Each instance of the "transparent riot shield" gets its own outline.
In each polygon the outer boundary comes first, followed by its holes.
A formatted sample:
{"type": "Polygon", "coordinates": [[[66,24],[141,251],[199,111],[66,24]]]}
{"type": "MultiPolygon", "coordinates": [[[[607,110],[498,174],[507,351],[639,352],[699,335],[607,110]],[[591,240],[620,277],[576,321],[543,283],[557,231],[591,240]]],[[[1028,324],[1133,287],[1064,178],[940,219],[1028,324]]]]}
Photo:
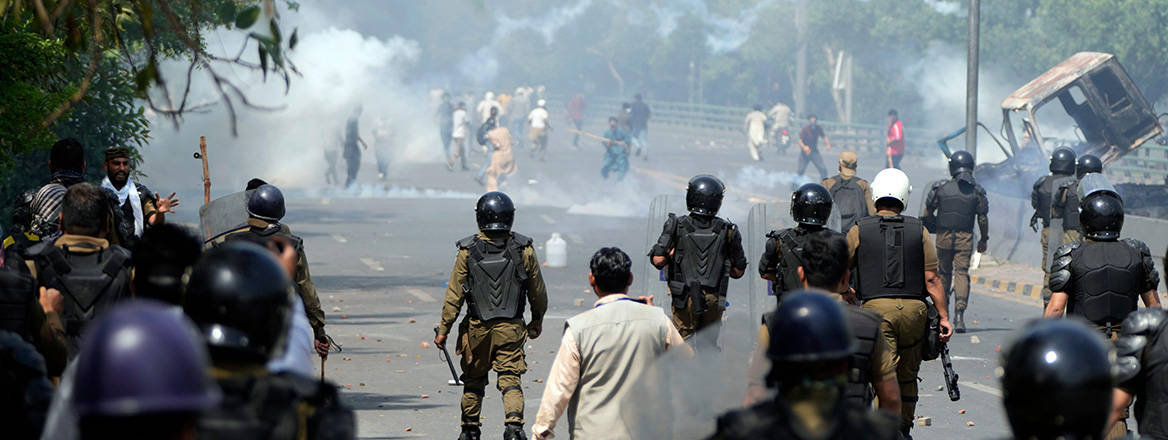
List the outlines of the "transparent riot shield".
{"type": "MultiPolygon", "coordinates": [[[[669,214],[680,215],[686,214],[684,196],[658,195],[650,203],[649,212],[646,229],[645,245],[643,255],[647,255],[659,238],[663,231],[663,227],[669,214]]],[[[646,262],[641,278],[642,296],[655,295],[655,302],[668,309],[669,299],[669,293],[664,270],[659,270],[646,262]]]]}
{"type": "Polygon", "coordinates": [[[202,206],[199,211],[200,219],[200,232],[204,243],[212,243],[228,233],[247,226],[248,215],[246,207],[251,191],[244,191],[227,195],[216,199],[202,206]]]}
{"type": "Polygon", "coordinates": [[[794,226],[789,213],[790,206],[789,202],[780,203],[755,204],[749,212],[744,234],[744,239],[747,256],[751,263],[751,268],[746,275],[749,279],[747,297],[751,323],[760,324],[762,315],[774,309],[776,301],[770,281],[760,278],[759,274],[758,262],[764,251],[768,232],[794,226]]]}

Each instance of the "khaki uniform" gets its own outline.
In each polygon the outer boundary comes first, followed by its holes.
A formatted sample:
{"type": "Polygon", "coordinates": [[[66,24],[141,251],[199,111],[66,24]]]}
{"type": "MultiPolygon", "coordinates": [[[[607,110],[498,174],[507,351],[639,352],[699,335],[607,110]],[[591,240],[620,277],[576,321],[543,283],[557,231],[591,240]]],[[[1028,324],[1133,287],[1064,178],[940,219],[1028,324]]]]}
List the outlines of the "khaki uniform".
{"type": "Polygon", "coordinates": [[[968,306],[970,287],[970,281],[968,272],[973,249],[973,236],[972,232],[956,231],[940,231],[937,235],[937,256],[939,261],[938,270],[947,299],[952,285],[956,300],[954,304],[955,310],[964,311],[968,306]]]}
{"type": "MultiPolygon", "coordinates": [[[[892,351],[901,395],[902,407],[901,429],[911,428],[915,415],[915,409],[918,398],[917,378],[922,360],[922,343],[927,326],[927,306],[923,300],[904,298],[876,298],[863,302],[863,308],[880,314],[882,318],[881,329],[892,351]]],[[[931,235],[926,228],[922,228],[922,240],[925,271],[936,271],[938,267],[938,259],[931,235]]],[[[849,247],[850,266],[854,268],[856,258],[882,258],[882,256],[866,256],[856,255],[859,244],[859,227],[853,226],[846,236],[849,247]]],[[[882,216],[896,216],[894,212],[883,210],[875,214],[882,216]]]]}
{"type": "MultiPolygon", "coordinates": [[[[461,365],[463,372],[461,379],[464,383],[464,392],[461,400],[462,424],[478,426],[489,372],[493,370],[497,375],[497,389],[502,393],[505,416],[505,423],[523,423],[524,401],[520,378],[527,370],[523,345],[527,338],[528,332],[522,316],[511,319],[497,319],[485,321],[467,315],[459,324],[455,352],[462,356],[461,365]]],[[[443,335],[449,334],[466,299],[461,287],[468,284],[468,267],[469,251],[460,248],[453,268],[445,297],[439,331],[443,335]]],[[[547,294],[540,270],[540,266],[534,249],[529,246],[523,249],[522,265],[528,277],[525,287],[531,314],[530,325],[542,326],[543,317],[547,308],[547,294]]],[[[477,238],[497,244],[506,238],[507,233],[488,233],[480,232],[477,238]]]]}
{"type": "Polygon", "coordinates": [[[487,136],[494,149],[490,156],[490,163],[485,174],[487,192],[497,191],[502,180],[509,176],[513,175],[517,170],[512,149],[514,142],[509,130],[505,127],[499,127],[488,132],[487,136]]]}
{"type": "MultiPolygon", "coordinates": [[[[1044,271],[1042,296],[1044,305],[1043,310],[1049,304],[1052,293],[1049,288],[1050,276],[1050,268],[1043,264],[1043,273],[1044,271]]],[[[1080,241],[1081,237],[1079,231],[1071,230],[1064,230],[1061,244],[1055,244],[1056,249],[1063,244],[1080,241]]],[[[1049,227],[1044,227],[1041,232],[1041,237],[1042,253],[1045,261],[1045,256],[1048,255],[1049,237],[1049,227]]]]}

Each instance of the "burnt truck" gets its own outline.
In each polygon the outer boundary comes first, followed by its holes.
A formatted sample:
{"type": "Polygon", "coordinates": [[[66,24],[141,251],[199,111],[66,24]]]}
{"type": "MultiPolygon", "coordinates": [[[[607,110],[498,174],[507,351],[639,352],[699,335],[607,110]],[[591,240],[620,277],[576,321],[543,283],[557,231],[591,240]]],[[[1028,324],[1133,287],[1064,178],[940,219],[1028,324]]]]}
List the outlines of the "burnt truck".
{"type": "MultiPolygon", "coordinates": [[[[980,164],[975,171],[976,179],[989,191],[1023,199],[1029,199],[1032,183],[1048,171],[1048,157],[1054,149],[1065,146],[1073,149],[1077,155],[1094,154],[1101,158],[1105,167],[1154,139],[1164,140],[1161,126],[1156,114],[1113,54],[1094,52],[1079,52],[1018,89],[1001,102],[1002,122],[998,137],[991,136],[1007,157],[1002,162],[980,164]]],[[[1142,211],[1158,211],[1157,207],[1168,208],[1168,182],[1157,184],[1131,183],[1117,185],[1128,209],[1142,211]]],[[[1150,158],[1150,162],[1166,163],[1165,159],[1150,158]]],[[[951,136],[939,142],[943,152],[949,150],[942,142],[951,136]]]]}

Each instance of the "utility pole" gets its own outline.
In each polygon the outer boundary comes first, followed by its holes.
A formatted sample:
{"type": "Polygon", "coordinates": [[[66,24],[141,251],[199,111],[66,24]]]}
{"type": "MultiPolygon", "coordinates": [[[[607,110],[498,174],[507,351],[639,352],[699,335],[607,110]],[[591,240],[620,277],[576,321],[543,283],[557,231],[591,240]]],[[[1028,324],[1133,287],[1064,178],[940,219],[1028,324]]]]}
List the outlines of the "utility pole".
{"type": "Polygon", "coordinates": [[[797,0],[795,22],[796,20],[797,38],[799,46],[797,51],[796,66],[796,74],[794,92],[794,101],[796,118],[805,118],[807,111],[806,105],[807,89],[807,44],[805,36],[805,0],[797,0]]]}
{"type": "Polygon", "coordinates": [[[966,100],[966,145],[965,149],[973,155],[976,162],[977,154],[977,130],[978,88],[979,50],[979,29],[980,11],[979,0],[970,0],[969,4],[968,23],[967,75],[966,100]]]}

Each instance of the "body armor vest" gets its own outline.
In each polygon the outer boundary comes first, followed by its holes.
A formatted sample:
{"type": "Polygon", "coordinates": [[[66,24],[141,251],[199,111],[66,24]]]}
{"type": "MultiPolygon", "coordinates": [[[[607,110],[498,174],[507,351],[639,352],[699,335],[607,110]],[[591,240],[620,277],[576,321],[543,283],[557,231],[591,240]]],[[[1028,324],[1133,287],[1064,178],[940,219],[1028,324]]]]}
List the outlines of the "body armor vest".
{"type": "Polygon", "coordinates": [[[27,328],[27,318],[31,307],[38,307],[35,290],[35,282],[32,277],[18,272],[6,270],[0,270],[0,331],[9,331],[17,334],[27,340],[34,336],[32,332],[36,330],[27,328]]]}
{"type": "MultiPolygon", "coordinates": [[[[793,427],[795,422],[791,420],[797,417],[785,402],[770,400],[751,407],[732,411],[719,417],[717,421],[717,433],[713,438],[729,440],[801,440],[807,438],[793,427]]],[[[833,423],[832,429],[822,440],[870,439],[877,440],[893,440],[901,437],[894,419],[870,408],[854,407],[844,400],[836,409],[834,414],[826,415],[833,423]]]]}
{"type": "Polygon", "coordinates": [[[341,439],[354,438],[354,422],[352,412],[340,406],[335,392],[330,385],[291,374],[276,374],[256,376],[230,376],[217,381],[223,392],[223,402],[202,414],[197,423],[198,439],[248,440],[253,439],[341,439]]]}
{"type": "Polygon", "coordinates": [[[225,237],[225,242],[238,241],[244,241],[254,243],[264,247],[276,236],[281,236],[289,240],[298,252],[302,251],[303,243],[302,239],[292,234],[283,232],[285,228],[279,227],[276,223],[272,226],[267,228],[261,228],[253,226],[246,231],[230,234],[225,237]]]}
{"type": "MultiPolygon", "coordinates": [[[[773,283],[772,288],[777,299],[786,292],[804,289],[798,274],[798,267],[802,265],[801,254],[808,233],[815,232],[798,227],[769,232],[766,236],[775,241],[780,252],[777,270],[780,278],[778,283],[773,283]]],[[[833,236],[843,236],[831,231],[833,236]]],[[[825,228],[823,230],[831,230],[825,228]]]]}
{"type": "Polygon", "coordinates": [[[1081,231],[1081,225],[1079,221],[1079,200],[1077,192],[1078,185],[1078,181],[1076,180],[1069,183],[1064,190],[1065,198],[1063,209],[1063,231],[1081,231]]]}
{"type": "Polygon", "coordinates": [[[979,202],[979,191],[975,185],[963,185],[957,180],[949,180],[936,189],[935,195],[938,201],[937,210],[937,228],[941,230],[972,232],[979,202]]]}
{"type": "Polygon", "coordinates": [[[1146,291],[1146,275],[1141,251],[1122,241],[1110,242],[1089,242],[1084,242],[1071,253],[1070,269],[1072,276],[1070,282],[1074,289],[1068,309],[1097,325],[1119,325],[1129,313],[1137,309],[1139,296],[1146,291]]]}
{"type": "Polygon", "coordinates": [[[674,262],[670,277],[671,281],[680,282],[681,286],[687,283],[696,282],[708,291],[716,291],[720,297],[725,295],[727,258],[725,250],[728,239],[728,228],[726,223],[718,218],[712,218],[707,225],[700,225],[689,215],[678,218],[677,223],[678,236],[672,260],[674,262]]]}
{"type": "Polygon", "coordinates": [[[1140,435],[1147,438],[1163,438],[1168,437],[1168,376],[1164,375],[1164,370],[1168,365],[1168,335],[1165,334],[1166,324],[1161,323],[1146,334],[1147,344],[1143,350],[1140,363],[1143,370],[1144,381],[1142,391],[1137,394],[1133,413],[1137,419],[1140,435]]]}
{"type": "Polygon", "coordinates": [[[457,243],[459,247],[468,251],[467,268],[469,293],[466,297],[470,304],[469,313],[473,316],[482,320],[519,318],[523,316],[528,275],[523,265],[523,251],[533,243],[530,238],[511,232],[508,238],[503,244],[497,245],[473,235],[457,243]]]}
{"type": "Polygon", "coordinates": [[[877,298],[910,298],[923,300],[926,294],[924,276],[923,226],[918,218],[904,216],[872,216],[861,220],[858,224],[859,232],[859,246],[856,252],[856,269],[858,295],[865,301],[877,298]]]}
{"type": "Polygon", "coordinates": [[[856,350],[852,356],[845,396],[849,400],[858,407],[865,407],[870,406],[873,398],[873,392],[870,384],[871,380],[870,373],[871,355],[879,338],[883,337],[880,328],[881,318],[878,314],[853,306],[844,306],[855,337],[858,343],[856,350]]]}
{"type": "Polygon", "coordinates": [[[1042,186],[1039,200],[1040,208],[1045,210],[1044,220],[1048,221],[1052,218],[1063,218],[1063,212],[1060,210],[1052,210],[1053,201],[1060,188],[1064,187],[1075,180],[1075,176],[1071,175],[1052,175],[1047,177],[1042,186]]]}
{"type": "Polygon", "coordinates": [[[66,332],[70,358],[78,354],[83,326],[122,299],[129,297],[130,271],[130,252],[121,247],[114,245],[96,252],[84,253],[70,253],[67,248],[63,249],[49,243],[43,243],[43,247],[34,255],[39,284],[46,287],[58,289],[65,299],[61,316],[66,332]]]}
{"type": "Polygon", "coordinates": [[[860,186],[856,177],[845,179],[838,175],[831,178],[836,182],[829,190],[834,204],[840,215],[840,231],[847,231],[862,218],[868,215],[867,203],[865,199],[865,192],[860,186]]]}

